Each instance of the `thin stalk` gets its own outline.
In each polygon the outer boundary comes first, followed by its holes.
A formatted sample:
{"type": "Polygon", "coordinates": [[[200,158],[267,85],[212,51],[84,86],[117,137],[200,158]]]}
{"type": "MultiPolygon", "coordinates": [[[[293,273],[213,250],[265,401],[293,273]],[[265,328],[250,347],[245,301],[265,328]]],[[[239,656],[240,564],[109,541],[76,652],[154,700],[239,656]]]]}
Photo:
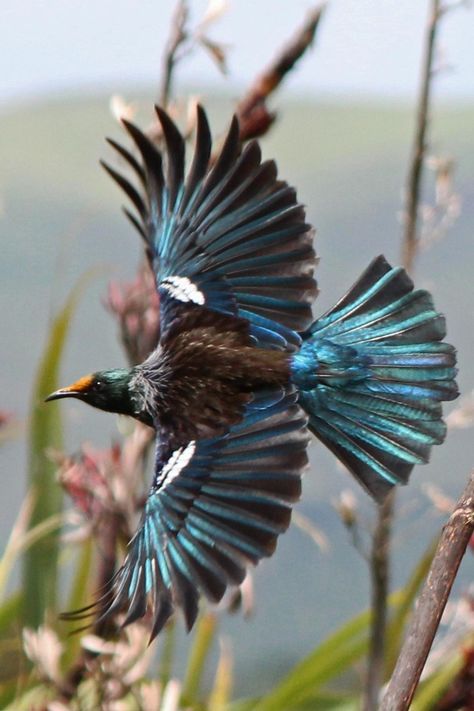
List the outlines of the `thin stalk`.
{"type": "Polygon", "coordinates": [[[371,591],[371,617],[369,651],[369,659],[363,703],[363,711],[371,711],[377,709],[380,691],[384,679],[388,599],[390,588],[391,549],[392,539],[392,527],[394,515],[395,493],[393,489],[378,508],[376,525],[373,536],[370,557],[371,591]]]}
{"type": "Polygon", "coordinates": [[[468,483],[449,520],[444,529],[424,586],[415,606],[409,629],[390,682],[379,711],[404,711],[409,708],[430,650],[463,555],[474,531],[474,472],[472,472],[468,483]]]}
{"type": "MultiPolygon", "coordinates": [[[[378,701],[383,680],[386,643],[387,613],[387,601],[390,585],[391,553],[391,538],[396,492],[392,492],[378,508],[370,558],[371,563],[372,605],[372,624],[368,665],[363,707],[364,711],[375,711],[378,707],[378,701]]],[[[412,154],[408,169],[404,227],[402,239],[402,262],[408,273],[412,273],[419,246],[418,227],[418,215],[421,192],[421,183],[426,151],[426,141],[433,73],[433,63],[438,22],[441,15],[440,0],[431,0],[423,57],[422,74],[412,154]]]]}
{"type": "Polygon", "coordinates": [[[174,71],[177,61],[177,54],[178,50],[187,38],[186,26],[189,10],[186,0],[180,0],[177,4],[172,19],[169,38],[167,42],[163,58],[163,64],[161,76],[161,84],[159,94],[159,102],[162,107],[166,108],[170,100],[174,71]]]}
{"type": "Polygon", "coordinates": [[[163,688],[165,688],[171,678],[176,646],[176,620],[173,618],[166,626],[162,633],[161,639],[162,643],[160,662],[160,678],[163,688]]]}
{"type": "Polygon", "coordinates": [[[206,662],[215,634],[217,622],[216,615],[209,612],[200,616],[196,626],[196,631],[194,636],[193,645],[190,652],[188,665],[183,683],[182,698],[183,705],[196,703],[206,662]]]}
{"type": "Polygon", "coordinates": [[[413,271],[419,243],[418,228],[418,211],[420,199],[422,177],[426,153],[426,137],[429,121],[429,113],[433,73],[433,62],[435,51],[438,22],[441,16],[441,5],[440,0],[431,0],[425,45],[422,72],[422,76],[416,121],[415,135],[407,179],[407,185],[403,240],[402,241],[402,262],[409,273],[413,271]]]}

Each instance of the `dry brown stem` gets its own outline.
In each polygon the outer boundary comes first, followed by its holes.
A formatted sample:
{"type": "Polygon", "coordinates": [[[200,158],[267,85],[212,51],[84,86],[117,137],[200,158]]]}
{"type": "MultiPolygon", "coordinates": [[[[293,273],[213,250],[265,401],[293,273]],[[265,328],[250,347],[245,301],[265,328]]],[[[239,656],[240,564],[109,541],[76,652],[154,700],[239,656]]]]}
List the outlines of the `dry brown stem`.
{"type": "Polygon", "coordinates": [[[371,711],[377,709],[380,690],[383,683],[387,618],[387,606],[390,584],[390,566],[393,516],[394,516],[395,490],[394,488],[386,498],[383,503],[378,506],[376,524],[373,535],[370,556],[371,594],[371,622],[368,667],[363,702],[363,711],[371,711]]]}
{"type": "Polygon", "coordinates": [[[404,218],[404,233],[402,243],[402,262],[409,273],[413,270],[419,243],[418,228],[418,216],[423,169],[426,156],[426,138],[429,121],[429,110],[433,73],[433,65],[438,22],[442,15],[440,0],[432,0],[430,8],[422,70],[422,76],[416,121],[415,136],[407,179],[406,203],[404,218]]]}
{"type": "Polygon", "coordinates": [[[266,133],[275,120],[276,116],[274,112],[270,112],[266,104],[266,100],[275,89],[279,86],[286,75],[294,66],[312,44],[326,4],[322,4],[311,10],[305,22],[290,42],[286,44],[267,68],[260,74],[256,78],[242,99],[238,103],[236,112],[240,122],[241,140],[247,140],[261,136],[266,133]]]}
{"type": "Polygon", "coordinates": [[[172,19],[169,37],[166,46],[163,58],[163,64],[159,95],[159,103],[165,110],[169,102],[175,65],[177,60],[177,53],[182,44],[186,41],[188,34],[186,30],[186,26],[189,12],[186,0],[179,0],[176,6],[172,19]]]}
{"type": "MultiPolygon", "coordinates": [[[[383,678],[388,595],[389,591],[392,523],[394,512],[395,494],[393,491],[378,509],[376,525],[373,538],[371,555],[372,603],[372,619],[367,678],[364,700],[364,711],[375,711],[378,707],[378,700],[383,678]]],[[[420,93],[418,103],[415,134],[412,153],[409,164],[404,224],[404,231],[402,239],[402,263],[408,273],[412,273],[419,248],[418,223],[422,173],[426,156],[426,138],[429,116],[429,109],[433,72],[433,63],[438,22],[441,16],[440,0],[432,0],[424,52],[420,93]]]]}
{"type": "Polygon", "coordinates": [[[461,561],[474,530],[474,471],[461,497],[443,530],[426,582],[415,605],[413,616],[392,677],[380,707],[380,711],[403,711],[409,708],[429,652],[461,561]]]}

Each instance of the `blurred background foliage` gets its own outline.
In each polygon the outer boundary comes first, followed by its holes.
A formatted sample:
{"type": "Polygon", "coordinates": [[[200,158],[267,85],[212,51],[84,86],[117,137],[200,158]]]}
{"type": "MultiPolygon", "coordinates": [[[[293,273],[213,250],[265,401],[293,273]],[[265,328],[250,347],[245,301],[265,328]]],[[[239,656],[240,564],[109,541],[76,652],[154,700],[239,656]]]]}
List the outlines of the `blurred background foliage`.
{"type": "MultiPolygon", "coordinates": [[[[119,212],[117,190],[97,167],[97,157],[111,158],[102,136],[124,138],[111,110],[118,102],[107,95],[40,102],[0,113],[2,179],[0,183],[2,250],[0,287],[3,343],[1,443],[5,482],[1,504],[0,535],[6,543],[0,565],[0,707],[19,709],[198,709],[244,711],[359,709],[369,632],[367,564],[354,544],[368,545],[373,523],[373,506],[321,446],[311,446],[311,468],[304,480],[304,495],[291,529],[280,541],[277,554],[254,571],[235,613],[206,609],[191,637],[186,637],[179,619],[148,649],[146,625],[134,624],[120,639],[108,640],[90,633],[70,636],[70,627],[56,619],[58,611],[86,604],[95,590],[99,560],[87,492],[68,499],[63,513],[57,474],[71,463],[66,457],[88,443],[78,462],[101,483],[125,456],[132,433],[129,424],[70,402],[60,408],[42,405],[43,395],[84,372],[126,363],[114,323],[106,307],[108,283],[131,282],[141,258],[141,245],[119,212]]],[[[384,253],[391,262],[399,261],[401,196],[413,129],[413,108],[400,102],[319,100],[282,94],[270,102],[278,112],[277,122],[262,140],[264,156],[277,157],[280,174],[298,187],[298,195],[317,230],[319,296],[315,311],[318,315],[338,299],[376,253],[384,253]]],[[[422,209],[426,237],[417,263],[416,282],[432,291],[438,308],[447,315],[449,340],[458,347],[462,400],[450,417],[451,429],[446,444],[434,451],[430,465],[416,470],[409,488],[401,492],[397,507],[386,672],[389,678],[412,603],[430,563],[437,534],[472,465],[472,405],[474,331],[466,322],[474,303],[472,272],[472,225],[474,221],[474,105],[439,104],[432,113],[430,169],[425,182],[422,209]]],[[[471,662],[473,615],[471,608],[472,557],[468,555],[459,575],[453,599],[412,708],[431,710],[471,662]]],[[[221,134],[237,102],[234,94],[199,93],[210,113],[215,135],[221,134]]],[[[145,93],[128,92],[126,99],[140,125],[149,126],[155,87],[145,93]]],[[[174,107],[185,124],[188,98],[201,90],[193,86],[182,92],[174,107]]]]}

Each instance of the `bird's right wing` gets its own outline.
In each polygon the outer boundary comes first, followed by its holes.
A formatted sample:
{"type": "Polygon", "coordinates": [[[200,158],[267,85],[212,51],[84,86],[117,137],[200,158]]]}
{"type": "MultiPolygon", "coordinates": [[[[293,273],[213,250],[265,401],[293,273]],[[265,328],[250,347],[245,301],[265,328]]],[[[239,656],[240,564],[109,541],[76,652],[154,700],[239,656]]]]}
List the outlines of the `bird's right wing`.
{"type": "Polygon", "coordinates": [[[110,142],[130,166],[138,180],[138,189],[125,177],[109,166],[104,166],[126,193],[136,208],[137,215],[125,211],[144,239],[156,278],[160,299],[160,324],[163,332],[176,316],[176,307],[191,304],[245,319],[249,322],[250,332],[257,345],[293,350],[302,343],[298,333],[309,327],[312,320],[311,306],[316,294],[316,284],[313,277],[315,259],[312,228],[305,222],[304,207],[297,202],[295,190],[278,178],[274,161],[262,161],[259,145],[254,141],[241,148],[238,121],[234,118],[223,144],[213,161],[211,154],[211,137],[205,112],[198,106],[195,151],[189,171],[185,175],[185,145],[183,137],[167,113],[156,108],[163,134],[165,151],[163,155],[143,132],[129,122],[123,122],[140,152],[141,162],[114,141],[110,142]]]}
{"type": "MultiPolygon", "coordinates": [[[[228,587],[242,582],[248,566],[273,553],[278,535],[286,530],[290,522],[291,508],[300,496],[302,472],[307,463],[306,447],[307,439],[305,415],[296,403],[296,394],[289,393],[276,404],[272,395],[259,394],[247,407],[244,419],[223,437],[192,442],[173,450],[163,442],[158,448],[155,477],[142,516],[138,530],[131,542],[125,562],[116,575],[106,596],[106,608],[103,619],[120,612],[125,612],[125,625],[143,616],[150,610],[152,617],[152,638],[157,635],[176,607],[182,608],[188,630],[193,625],[198,611],[198,601],[201,594],[213,602],[219,601],[228,587]]],[[[97,605],[104,609],[103,597],[97,605]]]]}

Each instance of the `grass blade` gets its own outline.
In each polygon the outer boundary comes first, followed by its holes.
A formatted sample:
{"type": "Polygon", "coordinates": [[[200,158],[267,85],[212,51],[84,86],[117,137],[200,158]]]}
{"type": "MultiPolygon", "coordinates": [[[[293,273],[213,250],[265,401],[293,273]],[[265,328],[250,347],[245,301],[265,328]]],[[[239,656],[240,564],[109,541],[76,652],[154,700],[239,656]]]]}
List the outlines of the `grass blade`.
{"type": "MultiPolygon", "coordinates": [[[[53,320],[46,345],[39,366],[33,393],[29,432],[29,483],[34,499],[29,526],[34,527],[59,513],[62,507],[62,492],[55,479],[56,466],[48,457],[45,451],[49,448],[60,449],[62,445],[62,432],[60,415],[57,403],[44,404],[44,398],[58,387],[58,372],[73,313],[85,283],[83,278],[73,290],[62,309],[53,320]]],[[[23,574],[24,604],[24,621],[26,625],[36,628],[43,620],[46,609],[56,610],[56,600],[59,533],[56,529],[31,546],[24,557],[23,574]]]]}
{"type": "Polygon", "coordinates": [[[229,644],[224,640],[220,640],[221,647],[219,660],[215,676],[213,687],[208,700],[208,711],[224,711],[228,704],[231,695],[233,679],[233,660],[229,644]]]}
{"type": "Polygon", "coordinates": [[[33,507],[33,499],[30,491],[26,496],[22,504],[11,532],[0,561],[0,599],[4,595],[10,572],[18,554],[18,547],[17,543],[19,539],[23,538],[28,527],[33,507]]]}
{"type": "Polygon", "coordinates": [[[21,594],[17,592],[5,600],[0,606],[0,708],[3,709],[14,699],[20,684],[23,682],[22,674],[25,666],[21,637],[19,632],[20,628],[20,618],[22,610],[22,599],[21,594]]]}
{"type": "Polygon", "coordinates": [[[189,705],[196,702],[205,665],[215,634],[217,623],[216,615],[207,611],[198,620],[189,659],[185,677],[183,683],[183,687],[181,701],[182,705],[189,705]]]}
{"type": "Polygon", "coordinates": [[[360,711],[360,697],[355,695],[322,693],[310,698],[301,704],[292,707],[291,711],[360,711]]]}
{"type": "Polygon", "coordinates": [[[90,575],[94,568],[93,562],[94,544],[92,536],[88,536],[82,543],[79,550],[69,596],[66,608],[68,610],[74,610],[79,609],[86,605],[89,600],[91,593],[90,575]]]}
{"type": "MultiPolygon", "coordinates": [[[[264,697],[252,707],[252,711],[288,711],[301,705],[316,694],[324,685],[340,676],[365,655],[368,647],[368,638],[371,615],[370,610],[366,610],[350,620],[313,650],[309,655],[296,665],[280,683],[264,697]]],[[[396,591],[389,596],[389,603],[390,607],[399,605],[402,598],[402,591],[396,591]]]]}
{"type": "Polygon", "coordinates": [[[22,593],[16,592],[4,601],[0,606],[0,640],[4,635],[5,633],[19,617],[22,607],[22,593]]]}
{"type": "MultiPolygon", "coordinates": [[[[91,573],[95,570],[93,562],[94,560],[94,542],[90,535],[81,545],[78,554],[70,592],[68,597],[68,601],[64,609],[67,611],[72,610],[77,610],[83,607],[90,601],[91,593],[91,585],[90,581],[91,573]]],[[[62,666],[64,670],[69,668],[79,651],[81,642],[80,634],[69,634],[64,641],[64,651],[62,657],[62,666]]]]}
{"type": "Polygon", "coordinates": [[[328,639],[294,667],[288,676],[272,691],[253,707],[252,711],[288,711],[295,708],[311,696],[315,694],[320,687],[341,674],[356,661],[366,653],[368,646],[368,627],[369,613],[365,612],[328,639]],[[359,635],[354,631],[359,627],[359,635]]]}
{"type": "Polygon", "coordinates": [[[63,522],[63,518],[62,514],[56,514],[41,522],[32,528],[28,528],[34,501],[30,491],[24,500],[1,559],[0,560],[0,599],[4,595],[11,572],[18,557],[44,538],[54,532],[58,531],[62,526],[63,522]]]}
{"type": "Polygon", "coordinates": [[[167,624],[161,635],[161,645],[162,643],[160,658],[160,662],[159,666],[160,670],[160,681],[164,689],[172,677],[172,672],[175,653],[176,639],[176,619],[172,618],[167,624]]]}

